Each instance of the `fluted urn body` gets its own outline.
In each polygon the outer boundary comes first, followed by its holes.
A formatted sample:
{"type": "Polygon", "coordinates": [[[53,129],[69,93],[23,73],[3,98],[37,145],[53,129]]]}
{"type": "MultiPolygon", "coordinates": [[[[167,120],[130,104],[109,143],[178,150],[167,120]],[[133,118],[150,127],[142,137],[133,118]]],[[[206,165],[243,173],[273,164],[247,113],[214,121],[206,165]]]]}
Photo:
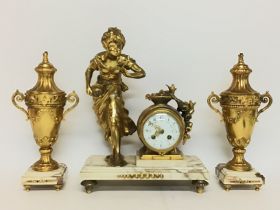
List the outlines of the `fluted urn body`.
{"type": "Polygon", "coordinates": [[[35,86],[24,94],[18,91],[13,95],[12,100],[15,106],[26,113],[27,117],[31,122],[34,137],[36,142],[40,149],[41,159],[32,165],[33,170],[38,171],[51,171],[57,169],[59,166],[57,162],[51,158],[52,146],[57,140],[60,124],[65,114],[76,106],[79,100],[77,95],[73,92],[66,96],[66,93],[57,87],[54,81],[54,74],[56,70],[52,64],[48,60],[48,55],[46,51],[43,55],[43,61],[35,69],[38,74],[38,80],[35,86]],[[74,102],[74,104],[64,112],[64,107],[67,100],[70,102],[74,102]],[[16,103],[18,101],[24,101],[28,109],[27,111],[16,103]]]}
{"type": "Polygon", "coordinates": [[[216,112],[220,114],[225,124],[227,134],[227,138],[229,142],[233,147],[234,158],[226,164],[226,168],[231,170],[240,171],[250,171],[252,168],[250,164],[245,160],[244,155],[246,150],[245,149],[250,142],[251,136],[256,122],[259,114],[269,107],[272,103],[272,99],[269,93],[261,94],[256,91],[251,87],[248,79],[249,75],[252,71],[244,62],[243,57],[242,52],[239,56],[238,63],[230,70],[233,76],[233,80],[230,88],[222,92],[219,96],[213,93],[208,97],[208,103],[211,108],[216,112]],[[219,103],[222,108],[222,112],[221,112],[211,104],[214,103],[219,103]],[[265,107],[259,110],[261,103],[268,103],[265,107]]]}

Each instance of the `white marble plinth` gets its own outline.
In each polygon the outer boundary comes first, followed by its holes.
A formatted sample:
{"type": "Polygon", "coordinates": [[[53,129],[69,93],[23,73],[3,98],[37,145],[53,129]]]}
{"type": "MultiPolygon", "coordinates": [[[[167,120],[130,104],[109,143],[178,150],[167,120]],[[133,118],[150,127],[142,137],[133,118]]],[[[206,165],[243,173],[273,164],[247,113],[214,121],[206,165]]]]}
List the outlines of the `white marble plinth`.
{"type": "Polygon", "coordinates": [[[60,190],[63,186],[63,177],[67,168],[66,165],[61,163],[60,165],[59,163],[59,168],[55,170],[46,172],[41,172],[35,171],[30,167],[22,177],[21,182],[22,180],[22,185],[24,186],[25,190],[29,191],[30,190],[32,186],[38,186],[42,187],[47,186],[54,186],[56,190],[60,190]]]}
{"type": "Polygon", "coordinates": [[[220,182],[227,191],[231,189],[232,186],[252,186],[256,189],[254,190],[259,190],[261,186],[265,183],[265,179],[263,175],[262,175],[254,169],[250,171],[245,171],[243,172],[230,170],[225,168],[225,164],[218,164],[216,168],[216,174],[220,182]]]}
{"type": "MultiPolygon", "coordinates": [[[[197,165],[198,168],[201,163],[201,161],[194,156],[184,156],[182,160],[169,160],[161,159],[163,160],[158,159],[154,160],[141,159],[137,154],[136,159],[136,166],[139,167],[146,167],[159,168],[163,167],[165,168],[172,167],[170,168],[179,167],[186,167],[191,164],[193,165],[197,165]]],[[[202,167],[204,167],[203,164],[202,167]]]]}
{"type": "Polygon", "coordinates": [[[101,156],[93,155],[88,158],[80,172],[81,184],[85,186],[87,192],[92,192],[92,190],[94,183],[99,180],[116,180],[120,181],[131,180],[166,180],[166,181],[170,180],[193,181],[194,186],[195,185],[198,192],[202,192],[204,190],[204,186],[208,184],[209,176],[208,170],[198,158],[194,156],[184,156],[184,159],[179,162],[172,160],[141,160],[136,156],[126,156],[125,159],[128,164],[122,167],[116,167],[108,166],[105,160],[105,156],[101,156]]]}

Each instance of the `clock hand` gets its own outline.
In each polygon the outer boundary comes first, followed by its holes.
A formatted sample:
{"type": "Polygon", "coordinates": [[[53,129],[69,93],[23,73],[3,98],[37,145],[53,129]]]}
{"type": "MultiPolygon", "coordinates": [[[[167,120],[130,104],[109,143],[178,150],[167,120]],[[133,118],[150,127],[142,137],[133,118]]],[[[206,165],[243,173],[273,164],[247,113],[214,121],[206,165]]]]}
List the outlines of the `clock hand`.
{"type": "Polygon", "coordinates": [[[151,122],[149,122],[149,126],[150,125],[155,128],[155,133],[152,135],[151,136],[152,139],[154,139],[159,136],[159,135],[164,133],[164,129],[163,129],[159,126],[151,122]]]}
{"type": "Polygon", "coordinates": [[[158,126],[155,127],[156,130],[154,134],[152,135],[152,139],[154,139],[160,135],[164,133],[164,130],[162,129],[158,126]]]}
{"type": "Polygon", "coordinates": [[[156,132],[160,132],[161,135],[164,131],[161,127],[151,122],[149,122],[149,125],[152,125],[156,130],[156,132]]]}

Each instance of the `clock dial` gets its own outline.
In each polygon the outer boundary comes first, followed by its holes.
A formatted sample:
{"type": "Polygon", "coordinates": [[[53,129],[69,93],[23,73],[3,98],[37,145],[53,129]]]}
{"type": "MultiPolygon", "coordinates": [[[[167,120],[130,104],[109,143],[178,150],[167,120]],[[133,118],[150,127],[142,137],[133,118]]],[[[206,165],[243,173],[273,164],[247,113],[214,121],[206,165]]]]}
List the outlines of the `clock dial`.
{"type": "Polygon", "coordinates": [[[145,122],[143,128],[143,135],[145,140],[149,145],[155,149],[160,150],[165,150],[175,145],[178,141],[180,137],[180,127],[177,121],[174,117],[167,113],[157,113],[155,114],[150,116],[145,122]]]}

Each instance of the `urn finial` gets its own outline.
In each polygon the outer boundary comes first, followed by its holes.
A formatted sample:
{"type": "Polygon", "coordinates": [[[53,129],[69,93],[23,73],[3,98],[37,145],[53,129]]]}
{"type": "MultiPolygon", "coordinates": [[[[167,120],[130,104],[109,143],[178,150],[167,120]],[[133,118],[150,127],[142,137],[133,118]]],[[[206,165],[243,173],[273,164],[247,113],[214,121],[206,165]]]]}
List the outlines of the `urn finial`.
{"type": "Polygon", "coordinates": [[[242,53],[241,52],[238,56],[238,63],[240,64],[244,64],[244,54],[242,53]]]}
{"type": "Polygon", "coordinates": [[[43,63],[48,63],[49,62],[48,59],[48,52],[46,50],[43,54],[43,63]]]}
{"type": "Polygon", "coordinates": [[[39,73],[41,72],[42,73],[46,72],[47,73],[52,73],[56,72],[56,68],[49,62],[48,56],[48,52],[46,50],[43,54],[43,59],[41,63],[34,69],[39,73]]]}

